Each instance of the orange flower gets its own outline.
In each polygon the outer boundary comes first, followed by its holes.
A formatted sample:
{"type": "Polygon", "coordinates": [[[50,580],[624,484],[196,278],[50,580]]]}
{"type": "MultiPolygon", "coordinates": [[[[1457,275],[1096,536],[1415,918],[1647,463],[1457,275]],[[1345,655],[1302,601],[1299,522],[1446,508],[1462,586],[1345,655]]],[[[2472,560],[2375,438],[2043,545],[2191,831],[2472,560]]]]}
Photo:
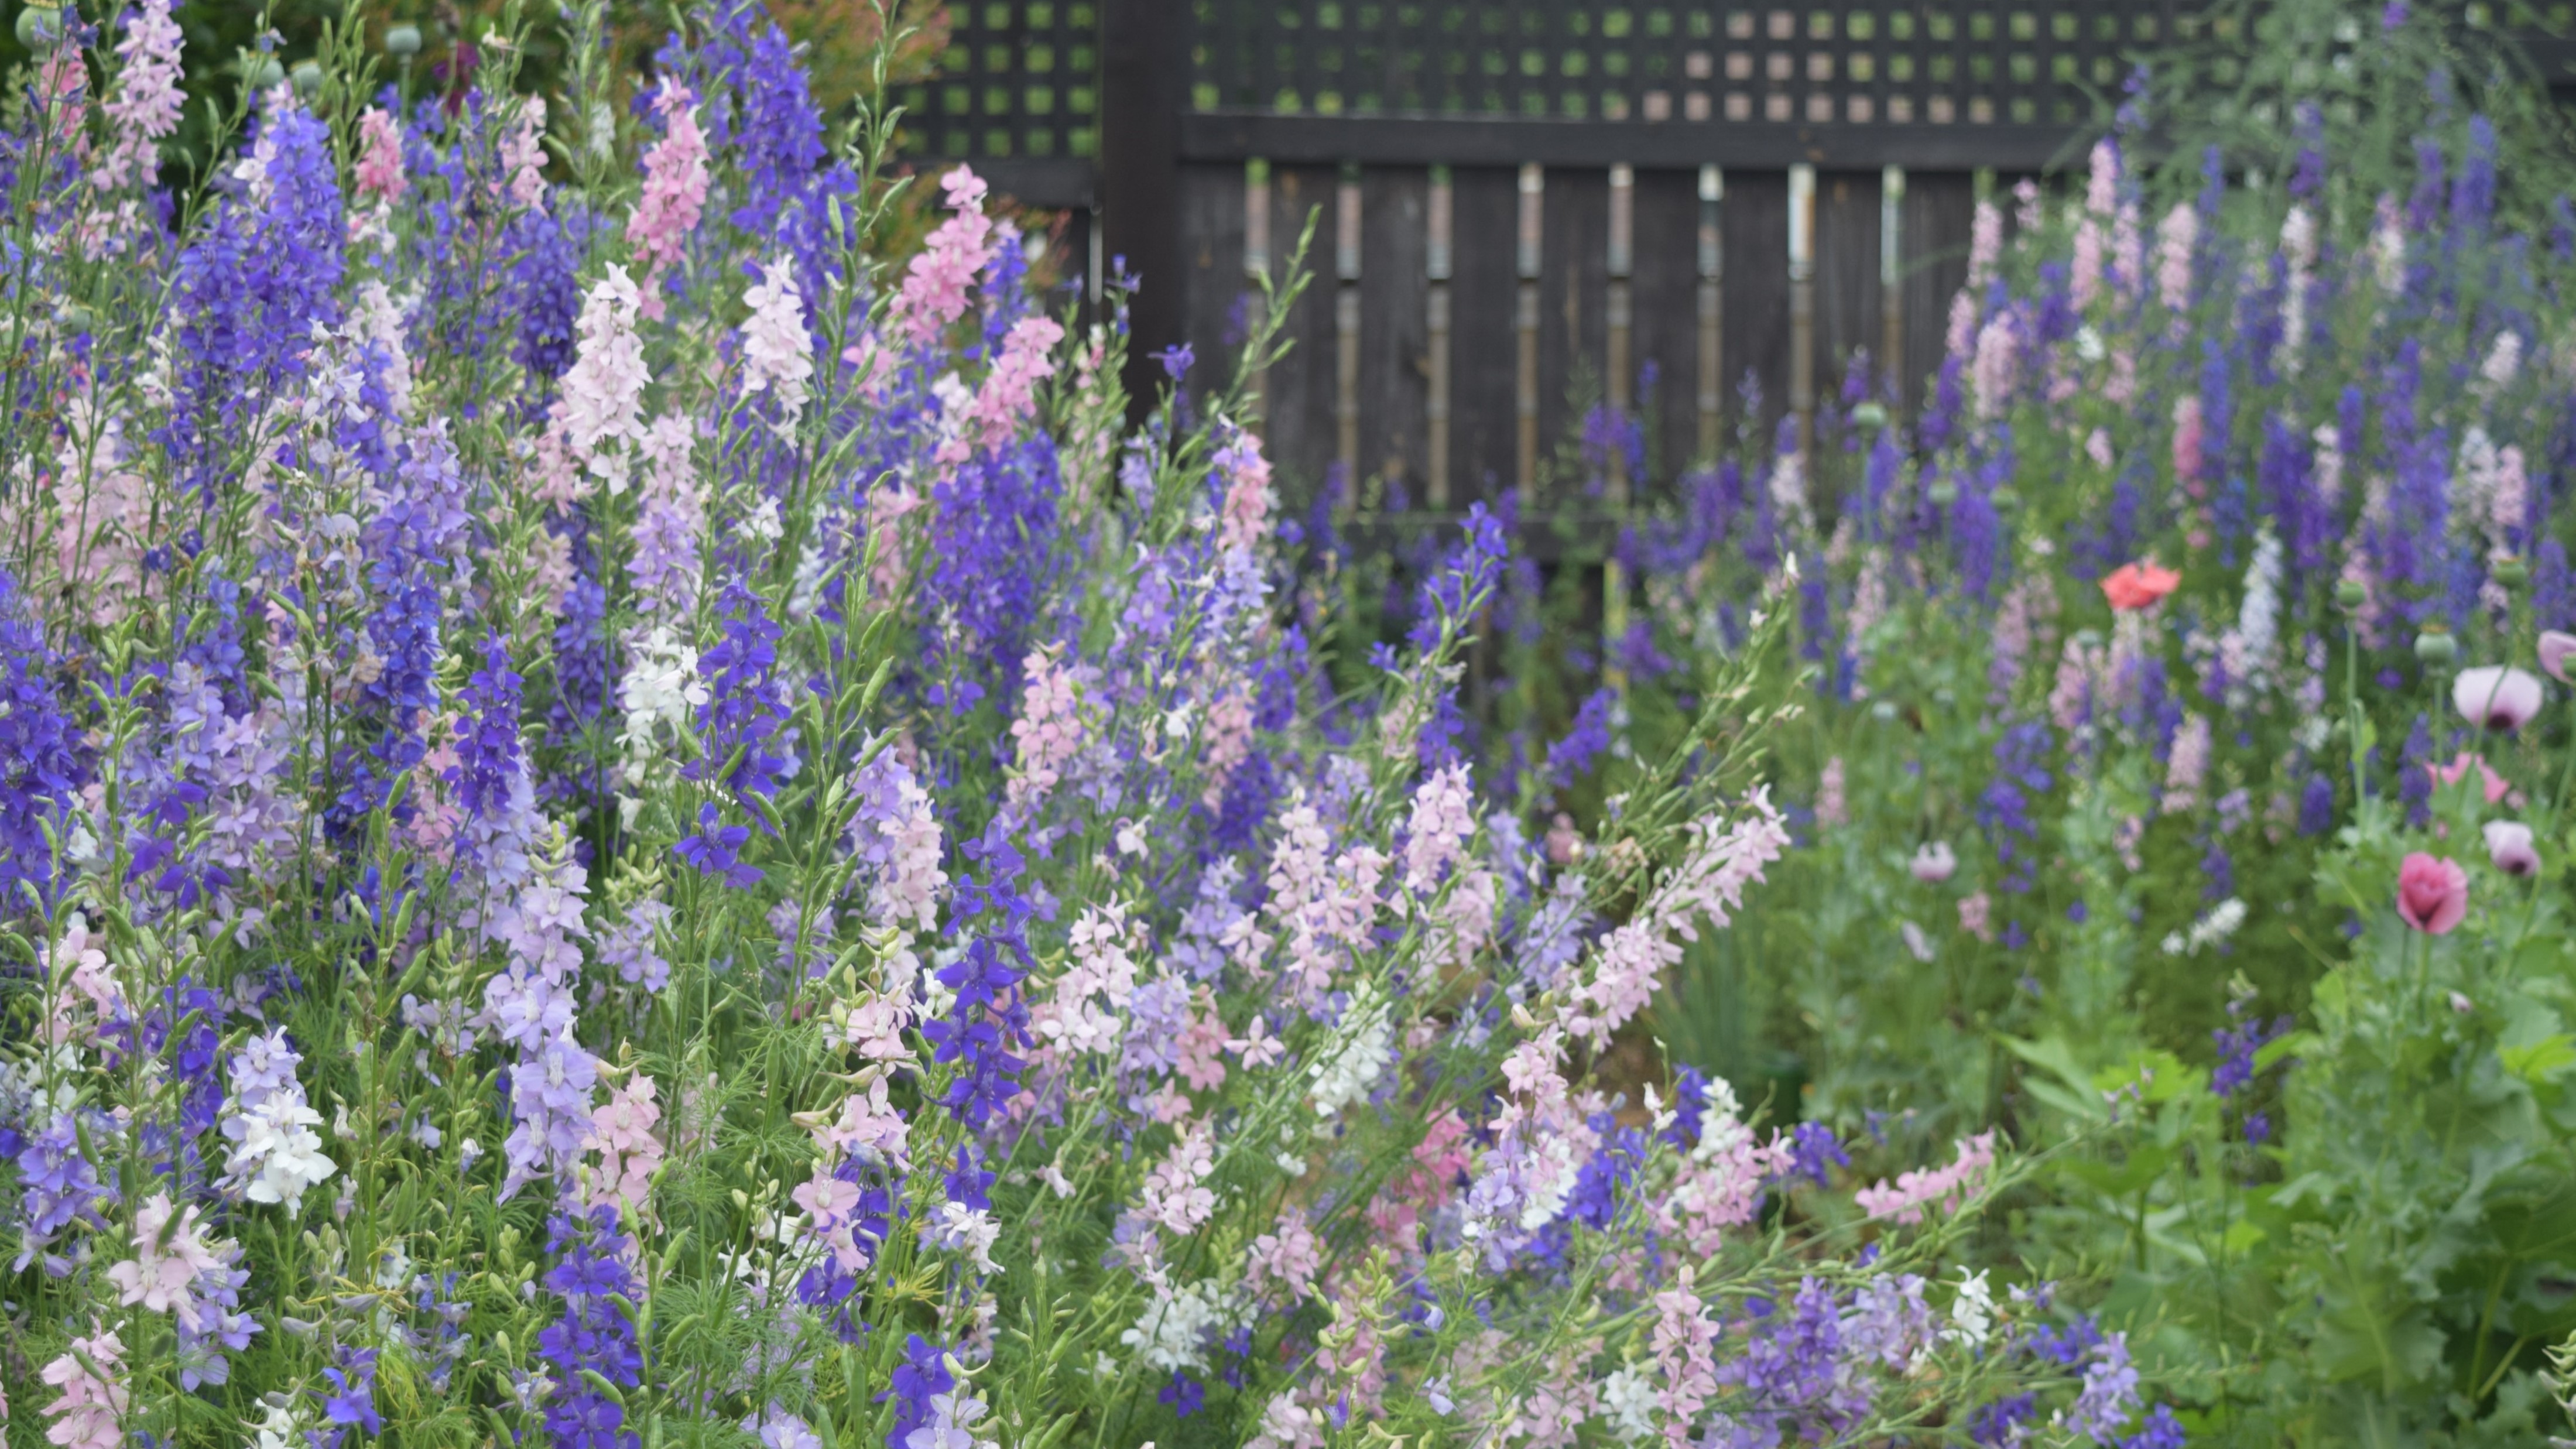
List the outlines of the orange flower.
{"type": "Polygon", "coordinates": [[[2115,611],[2140,610],[2151,606],[2176,589],[2180,581],[2180,573],[2158,567],[2151,560],[2121,566],[2102,579],[2101,588],[2115,611]]]}

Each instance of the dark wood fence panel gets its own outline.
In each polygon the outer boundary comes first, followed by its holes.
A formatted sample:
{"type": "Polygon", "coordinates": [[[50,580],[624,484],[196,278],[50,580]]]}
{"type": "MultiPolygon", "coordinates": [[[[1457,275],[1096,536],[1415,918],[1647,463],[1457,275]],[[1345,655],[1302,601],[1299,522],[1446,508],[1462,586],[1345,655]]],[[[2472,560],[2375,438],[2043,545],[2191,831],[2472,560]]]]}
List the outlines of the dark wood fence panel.
{"type": "Polygon", "coordinates": [[[1727,172],[1723,216],[1725,262],[1722,350],[1722,411],[1729,423],[1746,422],[1766,441],[1787,407],[1790,305],[1788,278],[1788,174],[1727,172]],[[1742,383],[1749,373],[1759,388],[1759,412],[1748,417],[1742,410],[1742,383]]]}
{"type": "MultiPolygon", "coordinates": [[[[1222,391],[1233,376],[1246,308],[1245,240],[1246,236],[1245,167],[1213,164],[1186,167],[1180,193],[1187,291],[1183,337],[1196,359],[1185,384],[1202,403],[1222,391]]],[[[1144,278],[1147,288],[1157,285],[1155,278],[1144,278]]]]}
{"type": "Polygon", "coordinates": [[[1921,408],[1929,378],[1938,370],[1945,352],[1948,318],[1954,296],[1965,281],[1974,203],[1974,184],[1969,175],[1936,173],[1909,176],[1904,201],[1903,313],[1906,345],[1902,378],[1908,409],[1921,408]]]}
{"type": "Polygon", "coordinates": [[[1323,482],[1333,463],[1338,431],[1335,413],[1335,283],[1332,276],[1336,171],[1326,166],[1274,167],[1271,176],[1272,265],[1282,275],[1311,212],[1318,212],[1306,263],[1314,275],[1281,330],[1291,350],[1267,375],[1265,408],[1265,449],[1283,475],[1288,498],[1301,506],[1323,482]]]}
{"type": "Polygon", "coordinates": [[[1604,382],[1609,184],[1606,170],[1549,168],[1545,174],[1539,322],[1539,455],[1544,465],[1583,424],[1575,392],[1579,382],[1592,403],[1600,402],[1604,382]]]}
{"type": "Polygon", "coordinates": [[[1874,172],[1828,172],[1818,176],[1815,210],[1816,232],[1815,397],[1840,409],[1839,396],[1850,359],[1857,350],[1869,352],[1874,373],[1887,366],[1880,356],[1884,330],[1881,283],[1880,173],[1874,172]]]}
{"type": "Polygon", "coordinates": [[[1638,395],[1654,431],[1647,444],[1654,473],[1638,482],[1642,492],[1675,475],[1692,461],[1697,445],[1696,391],[1699,383],[1698,242],[1699,207],[1697,171],[1640,170],[1635,180],[1635,256],[1633,289],[1636,365],[1640,372],[1650,363],[1655,373],[1651,394],[1638,395]]]}
{"type": "Polygon", "coordinates": [[[1449,493],[1453,507],[1496,496],[1509,487],[1514,475],[1516,426],[1514,417],[1517,172],[1509,167],[1458,167],[1453,171],[1452,390],[1449,493]]]}
{"type": "Polygon", "coordinates": [[[1364,173],[1361,184],[1363,249],[1360,309],[1358,471],[1376,478],[1389,493],[1399,487],[1409,506],[1422,507],[1427,479],[1428,327],[1429,289],[1425,270],[1430,179],[1427,169],[1375,168],[1364,173]]]}

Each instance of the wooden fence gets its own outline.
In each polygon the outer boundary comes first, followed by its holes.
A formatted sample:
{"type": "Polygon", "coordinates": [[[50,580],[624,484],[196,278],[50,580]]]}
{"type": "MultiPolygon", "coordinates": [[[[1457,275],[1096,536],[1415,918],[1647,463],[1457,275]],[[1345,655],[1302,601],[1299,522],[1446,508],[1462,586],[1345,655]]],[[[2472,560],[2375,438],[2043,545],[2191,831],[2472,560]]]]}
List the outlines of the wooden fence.
{"type": "Polygon", "coordinates": [[[1949,301],[1963,279],[1976,184],[2080,163],[2140,54],[2173,40],[2231,34],[2176,0],[1978,0],[1832,7],[1616,0],[1282,0],[956,0],[945,77],[906,95],[918,150],[972,161],[1007,194],[1076,213],[1068,234],[1093,282],[1119,257],[1144,280],[1133,311],[1139,384],[1150,380],[1150,351],[1187,341],[1204,387],[1231,361],[1258,274],[1280,268],[1312,215],[1314,283],[1283,326],[1295,350],[1261,382],[1268,446],[1286,479],[1314,484],[1336,466],[1439,512],[1527,481],[1579,425],[1582,394],[1652,418],[1652,477],[1613,483],[1657,488],[1742,425],[1765,437],[1783,415],[1803,425],[1860,348],[1907,407],[1939,363],[1949,301]]]}

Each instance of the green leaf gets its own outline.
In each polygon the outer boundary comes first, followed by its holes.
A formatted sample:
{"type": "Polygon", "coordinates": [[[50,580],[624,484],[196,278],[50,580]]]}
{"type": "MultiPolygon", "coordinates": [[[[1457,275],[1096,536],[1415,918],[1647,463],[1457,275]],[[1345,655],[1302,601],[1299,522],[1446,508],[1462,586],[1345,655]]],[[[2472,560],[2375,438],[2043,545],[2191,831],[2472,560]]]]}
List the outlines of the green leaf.
{"type": "Polygon", "coordinates": [[[2562,1032],[2526,1045],[2499,1047],[2499,1055],[2507,1072],[2532,1085],[2544,1085],[2576,1064],[2576,1038],[2562,1032]]]}
{"type": "Polygon", "coordinates": [[[2037,1043],[2002,1034],[1997,1038],[2012,1054],[2054,1076],[2057,1083],[2034,1077],[2024,1084],[2033,1095],[2080,1120],[2100,1122],[2109,1119],[2108,1107],[2090,1076],[2076,1061],[2071,1047],[2063,1038],[2051,1037],[2037,1043]]]}

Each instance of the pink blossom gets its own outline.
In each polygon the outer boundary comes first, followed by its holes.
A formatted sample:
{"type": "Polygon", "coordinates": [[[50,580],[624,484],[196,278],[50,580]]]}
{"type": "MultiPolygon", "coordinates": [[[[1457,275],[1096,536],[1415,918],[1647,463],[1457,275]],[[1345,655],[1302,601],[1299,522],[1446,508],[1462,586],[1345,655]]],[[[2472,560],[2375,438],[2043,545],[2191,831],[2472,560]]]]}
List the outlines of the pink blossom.
{"type": "Polygon", "coordinates": [[[1849,820],[1845,789],[1845,767],[1842,759],[1838,754],[1828,760],[1820,776],[1815,808],[1818,824],[1830,827],[1846,825],[1849,820]]]}
{"type": "Polygon", "coordinates": [[[116,1263],[107,1270],[107,1279],[118,1287],[120,1304],[141,1306],[150,1312],[174,1314],[181,1325],[194,1329],[199,1321],[197,1302],[189,1290],[198,1279],[222,1267],[221,1261],[202,1239],[197,1207],[176,1208],[166,1191],[147,1199],[137,1210],[132,1239],[137,1255],[134,1260],[116,1263]]]}
{"type": "Polygon", "coordinates": [[[953,214],[933,231],[922,251],[908,263],[907,273],[890,308],[885,330],[911,347],[926,346],[965,312],[972,280],[991,258],[991,223],[981,210],[987,185],[962,164],[942,177],[942,185],[953,214]]]}
{"type": "Polygon", "coordinates": [[[541,96],[529,95],[522,100],[519,115],[500,141],[500,161],[507,175],[506,194],[521,207],[534,208],[543,203],[545,192],[543,139],[547,118],[546,103],[541,96]]]}
{"type": "Polygon", "coordinates": [[[2525,528],[2529,521],[2529,499],[2526,458],[2518,445],[2507,445],[2498,449],[2492,488],[2488,496],[2489,534],[2500,542],[2512,532],[2525,528]]]}
{"type": "Polygon", "coordinates": [[[360,154],[354,170],[357,193],[362,197],[386,201],[398,200],[409,189],[402,155],[399,122],[383,107],[369,107],[360,118],[360,154]]]}
{"type": "Polygon", "coordinates": [[[2542,668],[2552,676],[2564,682],[2568,682],[2568,660],[2576,654],[2576,635],[2554,630],[2544,630],[2537,640],[2537,655],[2542,668]]]}
{"type": "Polygon", "coordinates": [[[2206,779],[2213,742],[2212,726],[2206,716],[2194,713],[2187,716],[2175,735],[2168,759],[2162,807],[2167,813],[2183,813],[2195,807],[2206,779]]]}
{"type": "Polygon", "coordinates": [[[2465,871],[2457,862],[2417,851],[2408,855],[2401,864],[2397,897],[2398,914],[2409,928],[2432,935],[2444,935],[2456,928],[2466,916],[2469,882],[2465,871]]]}
{"type": "Polygon", "coordinates": [[[2088,212],[2097,216],[2107,217],[2113,214],[2118,202],[2118,187],[2121,176],[2121,160],[2117,144],[2106,137],[2096,142],[2089,153],[2089,171],[2085,205],[2088,212]]]}
{"type": "Polygon", "coordinates": [[[1254,732],[1254,713],[1247,683],[1238,680],[1223,687],[1223,691],[1207,708],[1201,771],[1204,781],[1200,802],[1210,810],[1219,809],[1234,771],[1250,758],[1254,732]]]}
{"type": "Polygon", "coordinates": [[[41,1381],[58,1389],[61,1395],[43,1411],[56,1419],[45,1437],[60,1449],[118,1449],[123,1442],[122,1424],[129,1407],[129,1389],[118,1379],[125,1348],[116,1333],[101,1330],[86,1338],[74,1338],[69,1349],[42,1368],[41,1381]]]}
{"type": "Polygon", "coordinates": [[[2003,238],[2003,220],[2000,210],[1989,200],[1980,200],[1976,205],[1972,220],[1971,246],[1968,265],[1967,288],[1980,293],[1993,278],[2001,258],[2003,238]]]}
{"type": "Polygon", "coordinates": [[[2103,279],[2105,242],[2100,223],[2089,215],[2078,223],[2073,242],[2069,297],[2078,309],[2088,307],[2100,295],[2103,279]]]}
{"type": "Polygon", "coordinates": [[[1078,668],[1059,664],[1059,645],[1046,645],[1032,651],[1023,661],[1024,684],[1020,713],[1011,726],[1017,764],[1006,786],[1006,799],[1015,805],[1026,806],[1044,798],[1055,787],[1084,746],[1088,729],[1078,668]]]}
{"type": "Polygon", "coordinates": [[[2189,306],[2199,228],[2198,214],[2189,203],[2177,203],[2158,226],[2159,255],[2158,286],[2161,300],[2168,309],[2178,312],[2189,306]]]}
{"type": "Polygon", "coordinates": [[[576,323],[577,355],[561,382],[565,425],[573,454],[609,480],[611,493],[623,492],[626,460],[614,445],[643,440],[643,394],[648,375],[636,326],[642,304],[636,287],[625,268],[611,263],[587,295],[576,323]]]}
{"type": "Polygon", "coordinates": [[[185,98],[180,88],[182,33],[173,16],[173,0],[140,0],[126,20],[126,33],[115,48],[121,62],[115,95],[103,108],[113,127],[113,138],[91,180],[98,191],[115,191],[136,178],[149,183],[158,169],[159,143],[175,132],[184,114],[185,98]]]}
{"type": "Polygon", "coordinates": [[[1033,1006],[1030,1031],[1049,1048],[1064,1054],[1117,1053],[1125,1043],[1125,1017],[1137,988],[1139,966],[1131,950],[1131,928],[1122,905],[1087,908],[1070,932],[1068,965],[1054,981],[1052,992],[1033,1006]]]}
{"type": "Polygon", "coordinates": [[[1920,1223],[1924,1206],[1938,1206],[1945,1212],[1955,1210],[1963,1198],[1977,1191],[1995,1160],[1992,1131],[1958,1141],[1954,1162],[1938,1168],[1914,1170],[1900,1175],[1892,1189],[1885,1180],[1854,1193],[1855,1203],[1871,1217],[1885,1217],[1904,1224],[1920,1223]]]}
{"type": "Polygon", "coordinates": [[[675,82],[665,82],[655,99],[655,110],[664,122],[664,135],[645,152],[643,186],[625,233],[643,272],[643,315],[657,320],[664,314],[657,278],[680,260],[687,237],[699,223],[710,182],[707,142],[698,124],[692,92],[675,82]]]}
{"type": "Polygon", "coordinates": [[[2487,666],[2463,670],[2454,678],[2453,699],[2455,707],[2465,720],[2502,733],[2516,730],[2536,716],[2544,703],[2544,688],[2537,677],[2516,667],[2487,666]]]}
{"type": "Polygon", "coordinates": [[[1270,466],[1262,453],[1259,437],[1241,428],[1230,428],[1222,445],[1215,452],[1212,465],[1227,483],[1219,518],[1219,540],[1222,548],[1255,549],[1267,534],[1271,510],[1275,505],[1270,466]]]}
{"type": "Polygon", "coordinates": [[[1258,1291],[1264,1284],[1275,1283],[1286,1290],[1288,1303],[1300,1302],[1311,1293],[1323,1263],[1322,1249],[1307,1220],[1304,1210],[1294,1206],[1282,1209],[1273,1230],[1254,1239],[1246,1260],[1245,1285],[1258,1291]]]}
{"type": "Polygon", "coordinates": [[[2499,870],[2513,876],[2530,876],[2537,873],[2541,864],[2531,827],[2523,823],[2498,820],[2485,823],[2483,832],[2490,854],[2491,863],[2499,870]]]}
{"type": "Polygon", "coordinates": [[[1431,773],[1415,791],[1406,827],[1407,841],[1403,852],[1405,889],[1424,897],[1435,891],[1451,863],[1457,859],[1474,830],[1473,796],[1468,781],[1468,767],[1460,762],[1431,773]]]}
{"type": "Polygon", "coordinates": [[[2113,272],[2116,283],[2125,296],[2136,296],[2144,284],[2144,248],[2139,206],[2135,200],[2121,202],[2117,210],[2113,227],[2113,272]]]}
{"type": "Polygon", "coordinates": [[[625,1220],[632,1223],[650,1203],[652,1178],[664,1159],[665,1150],[654,1130],[661,1118],[655,1080],[638,1070],[624,1087],[612,1090],[592,1112],[589,1148],[600,1153],[602,1159],[588,1198],[593,1203],[618,1202],[625,1220]]]}
{"type": "Polygon", "coordinates": [[[2202,401],[2196,393],[2179,399],[2174,406],[2171,453],[2175,478],[2187,489],[2195,489],[2199,482],[2203,460],[2204,430],[2202,401]]]}
{"type": "Polygon", "coordinates": [[[2491,767],[2481,754],[2462,751],[2448,766],[2427,762],[2425,767],[2437,788],[2458,784],[2473,767],[2481,777],[2481,789],[2485,803],[2494,804],[2503,801],[2510,792],[2509,782],[2491,767]]]}
{"type": "Polygon", "coordinates": [[[1945,841],[1932,841],[1918,848],[1910,863],[1911,874],[1919,881],[1929,884],[1945,883],[1955,872],[1958,862],[1953,848],[1945,841]]]}
{"type": "Polygon", "coordinates": [[[1214,1215],[1216,1196],[1206,1183],[1214,1171],[1213,1144],[1210,1130],[1203,1124],[1179,1139],[1168,1156],[1149,1171],[1144,1187],[1144,1210],[1146,1218],[1180,1236],[1188,1236],[1214,1215]]]}
{"type": "Polygon", "coordinates": [[[742,328],[745,395],[767,389],[777,398],[786,421],[792,426],[806,404],[812,372],[812,340],[805,325],[802,302],[796,286],[792,261],[783,255],[764,265],[763,280],[744,295],[749,314],[742,328]]]}
{"type": "Polygon", "coordinates": [[[1980,313],[1979,302],[1971,290],[1964,288],[1953,296],[1947,325],[1946,344],[1948,355],[1965,362],[1973,356],[1980,313]]]}
{"type": "Polygon", "coordinates": [[[1973,369],[1975,415],[1981,419],[1994,419],[2005,410],[2018,383],[2019,335],[2009,314],[1999,314],[1987,321],[1977,335],[1973,369]]]}
{"type": "Polygon", "coordinates": [[[1689,1429],[1718,1391],[1714,1350],[1720,1327],[1694,1288],[1691,1267],[1684,1265],[1677,1287],[1654,1294],[1652,1301],[1657,1315],[1650,1346],[1663,1387],[1658,1394],[1657,1406],[1664,1411],[1666,1449],[1683,1449],[1690,1442],[1689,1429]]]}
{"type": "MultiPolygon", "coordinates": [[[[978,389],[968,417],[979,428],[980,446],[991,452],[1007,445],[1034,410],[1036,386],[1058,370],[1050,354],[1063,337],[1062,325],[1048,317],[1028,317],[1015,322],[1005,337],[1001,355],[978,389]]],[[[963,462],[964,455],[942,461],[963,462]]]]}
{"type": "Polygon", "coordinates": [[[1725,826],[1713,815],[1694,822],[1681,861],[1659,882],[1635,916],[1606,935],[1597,949],[1588,980],[1575,987],[1559,1012],[1566,1034],[1589,1039],[1598,1047],[1651,1000],[1665,973],[1683,954],[1675,939],[1696,940],[1698,921],[1720,930],[1728,925],[1748,886],[1763,879],[1763,867],[1778,859],[1789,843],[1787,832],[1766,791],[1756,790],[1743,817],[1725,826]]]}
{"type": "MultiPolygon", "coordinates": [[[[885,1067],[875,1066],[862,1069],[858,1087],[841,1101],[836,1113],[799,1114],[795,1120],[807,1129],[827,1159],[853,1152],[866,1161],[890,1164],[899,1170],[909,1165],[907,1120],[892,1103],[885,1067]]],[[[901,1054],[908,1064],[910,1053],[901,1054]]]]}
{"type": "Polygon", "coordinates": [[[1962,898],[1957,907],[1959,926],[1962,931],[1989,943],[1993,942],[1994,934],[1991,923],[1991,899],[1987,893],[1981,890],[1962,898]]]}

